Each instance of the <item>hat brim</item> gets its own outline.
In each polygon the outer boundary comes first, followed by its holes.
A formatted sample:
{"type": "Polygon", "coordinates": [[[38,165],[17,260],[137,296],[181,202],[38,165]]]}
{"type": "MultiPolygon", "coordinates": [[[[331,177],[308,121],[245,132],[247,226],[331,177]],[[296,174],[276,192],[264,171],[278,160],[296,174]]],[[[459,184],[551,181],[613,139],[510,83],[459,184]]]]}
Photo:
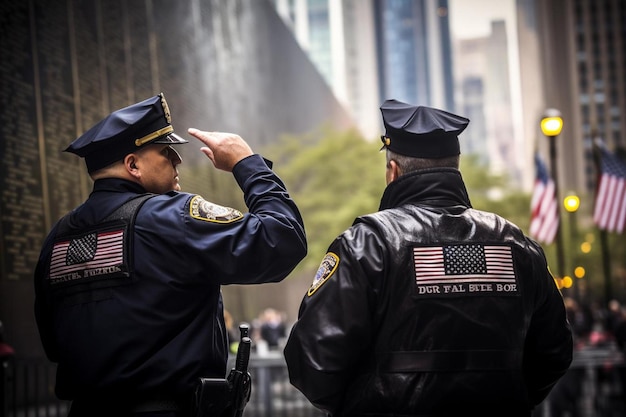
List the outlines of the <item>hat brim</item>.
{"type": "Polygon", "coordinates": [[[187,143],[189,142],[178,135],[174,133],[170,133],[161,137],[150,143],[153,144],[170,144],[168,145],[179,144],[187,143]]]}

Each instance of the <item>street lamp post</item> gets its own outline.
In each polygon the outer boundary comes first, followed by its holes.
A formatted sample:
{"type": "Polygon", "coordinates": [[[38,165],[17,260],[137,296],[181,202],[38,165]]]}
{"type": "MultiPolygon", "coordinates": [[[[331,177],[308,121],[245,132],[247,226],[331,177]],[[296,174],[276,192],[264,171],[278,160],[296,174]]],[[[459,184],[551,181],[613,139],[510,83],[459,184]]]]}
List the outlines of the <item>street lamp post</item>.
{"type": "MultiPolygon", "coordinates": [[[[571,272],[574,272],[574,276],[577,278],[581,278],[574,271],[576,267],[576,259],[575,255],[577,236],[577,228],[576,213],[580,205],[580,200],[578,196],[573,193],[569,193],[563,200],[565,210],[570,213],[569,216],[570,242],[569,246],[571,248],[570,258],[571,272]]],[[[580,301],[580,291],[578,283],[574,281],[574,295],[576,300],[580,301]]]]}
{"type": "MultiPolygon", "coordinates": [[[[560,111],[552,108],[546,110],[540,124],[542,132],[549,140],[550,167],[554,182],[555,190],[555,197],[559,202],[559,195],[556,147],[556,139],[562,130],[563,124],[560,111]]],[[[564,260],[562,238],[561,227],[560,204],[557,204],[557,230],[556,234],[557,264],[557,275],[562,278],[564,270],[563,264],[564,260]]]]}

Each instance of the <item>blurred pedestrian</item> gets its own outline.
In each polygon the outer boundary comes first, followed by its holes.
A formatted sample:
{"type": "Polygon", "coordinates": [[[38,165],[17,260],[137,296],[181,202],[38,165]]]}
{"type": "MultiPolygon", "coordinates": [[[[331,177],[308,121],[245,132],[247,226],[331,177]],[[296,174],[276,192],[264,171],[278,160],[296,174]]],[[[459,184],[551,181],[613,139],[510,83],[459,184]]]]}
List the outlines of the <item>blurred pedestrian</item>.
{"type": "Polygon", "coordinates": [[[176,148],[188,141],[174,133],[169,108],[161,94],[112,113],[70,144],[66,151],[84,157],[90,177],[94,180],[93,191],[85,202],[60,220],[52,229],[43,246],[35,274],[36,316],[42,343],[48,358],[57,364],[56,394],[62,400],[72,400],[70,417],[128,415],[188,416],[199,377],[225,378],[229,343],[223,313],[221,284],[253,284],[281,281],[306,254],[306,244],[303,224],[299,211],[268,161],[253,152],[248,144],[236,134],[189,129],[188,133],[203,144],[201,150],[218,169],[232,173],[243,194],[249,213],[212,203],[199,195],[181,192],[177,166],[183,161],[176,148]]]}
{"type": "Polygon", "coordinates": [[[571,326],[575,348],[580,349],[589,343],[589,336],[593,327],[593,316],[591,312],[584,308],[574,299],[570,297],[565,297],[564,302],[566,309],[566,315],[571,326]]]}
{"type": "MultiPolygon", "coordinates": [[[[626,307],[622,306],[620,310],[621,314],[615,326],[614,335],[617,346],[622,355],[623,360],[626,359],[626,307]]],[[[620,400],[621,399],[620,409],[626,413],[626,363],[623,363],[617,367],[617,374],[619,379],[621,392],[620,400]]]]}
{"type": "Polygon", "coordinates": [[[459,136],[470,120],[441,110],[389,100],[380,107],[386,132],[382,138],[387,157],[386,186],[378,213],[362,216],[331,244],[304,299],[284,351],[292,384],[302,391],[313,404],[333,416],[410,416],[423,415],[530,416],[533,408],[542,401],[569,366],[572,359],[572,335],[566,316],[563,300],[548,269],[542,247],[524,235],[521,229],[498,215],[472,208],[459,168],[459,136]]]}
{"type": "Polygon", "coordinates": [[[620,301],[613,299],[608,302],[606,317],[605,322],[605,329],[612,335],[614,334],[618,325],[622,320],[622,307],[620,301]]]}
{"type": "Polygon", "coordinates": [[[262,339],[266,341],[269,349],[274,349],[278,348],[283,339],[286,337],[286,328],[282,314],[273,308],[268,308],[263,311],[260,329],[260,335],[262,339]]]}

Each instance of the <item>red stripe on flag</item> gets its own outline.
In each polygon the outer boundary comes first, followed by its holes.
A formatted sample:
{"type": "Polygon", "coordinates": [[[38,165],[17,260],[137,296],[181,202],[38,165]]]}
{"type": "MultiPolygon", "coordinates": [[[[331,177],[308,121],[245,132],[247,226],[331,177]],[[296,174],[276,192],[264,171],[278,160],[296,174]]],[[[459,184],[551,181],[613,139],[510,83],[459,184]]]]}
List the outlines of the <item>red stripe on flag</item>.
{"type": "Polygon", "coordinates": [[[548,244],[552,243],[556,235],[558,228],[558,207],[555,195],[555,186],[554,182],[548,175],[545,165],[538,155],[535,155],[535,163],[537,172],[533,194],[531,200],[531,219],[529,232],[532,237],[541,242],[548,244]]]}
{"type": "Polygon", "coordinates": [[[626,165],[614,155],[606,149],[600,141],[599,145],[601,158],[600,165],[601,174],[599,179],[594,208],[593,221],[599,228],[611,232],[623,233],[626,223],[626,165]]]}

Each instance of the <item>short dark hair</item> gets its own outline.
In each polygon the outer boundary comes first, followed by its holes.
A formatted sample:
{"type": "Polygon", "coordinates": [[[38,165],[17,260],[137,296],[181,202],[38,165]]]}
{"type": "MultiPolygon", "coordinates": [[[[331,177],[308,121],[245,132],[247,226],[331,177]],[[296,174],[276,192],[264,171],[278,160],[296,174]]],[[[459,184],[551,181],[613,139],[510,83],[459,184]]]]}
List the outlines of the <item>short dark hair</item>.
{"type": "Polygon", "coordinates": [[[402,155],[386,149],[386,156],[387,164],[392,160],[394,160],[398,166],[401,174],[406,174],[423,169],[434,168],[452,168],[459,169],[459,155],[452,156],[441,158],[418,158],[402,155]]]}

